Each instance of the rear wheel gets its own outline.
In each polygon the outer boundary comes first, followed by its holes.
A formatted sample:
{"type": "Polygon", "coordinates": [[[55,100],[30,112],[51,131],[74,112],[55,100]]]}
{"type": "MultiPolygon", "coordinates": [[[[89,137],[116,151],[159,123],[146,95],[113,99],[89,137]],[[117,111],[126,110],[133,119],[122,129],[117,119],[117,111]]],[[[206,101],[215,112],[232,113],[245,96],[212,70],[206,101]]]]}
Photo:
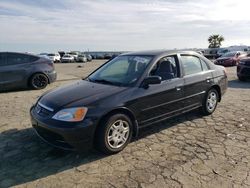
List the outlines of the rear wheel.
{"type": "Polygon", "coordinates": [[[132,135],[132,123],[129,117],[124,114],[117,114],[110,116],[100,124],[98,130],[97,129],[96,141],[96,145],[97,149],[106,154],[112,154],[117,153],[121,151],[127,146],[131,139],[132,135]]]}
{"type": "Polygon", "coordinates": [[[215,110],[216,109],[219,97],[218,93],[216,89],[210,89],[207,93],[205,98],[203,102],[202,108],[202,112],[204,115],[208,115],[212,114],[215,110]]]}
{"type": "Polygon", "coordinates": [[[47,76],[41,73],[37,73],[35,74],[30,78],[30,82],[29,83],[32,88],[37,90],[42,89],[43,89],[47,86],[49,81],[48,80],[47,76]]]}

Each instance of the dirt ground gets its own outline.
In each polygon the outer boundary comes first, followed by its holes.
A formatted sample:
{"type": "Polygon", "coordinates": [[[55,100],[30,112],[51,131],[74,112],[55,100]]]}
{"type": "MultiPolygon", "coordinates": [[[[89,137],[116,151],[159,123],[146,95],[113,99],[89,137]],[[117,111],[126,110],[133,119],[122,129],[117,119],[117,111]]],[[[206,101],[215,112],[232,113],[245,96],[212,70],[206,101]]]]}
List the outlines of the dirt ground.
{"type": "Polygon", "coordinates": [[[29,115],[29,110],[31,106],[43,92],[72,82],[84,76],[103,63],[103,61],[95,61],[85,64],[82,68],[77,68],[78,64],[55,64],[59,80],[43,90],[39,91],[26,90],[22,91],[14,91],[6,93],[0,93],[0,187],[16,186],[21,187],[162,187],[188,187],[192,188],[199,187],[250,187],[250,82],[239,82],[236,77],[236,67],[227,68],[229,79],[229,88],[213,115],[204,117],[195,111],[150,127],[141,132],[138,139],[129,144],[124,151],[112,156],[105,156],[95,151],[81,154],[56,150],[39,139],[32,130],[29,115]]]}

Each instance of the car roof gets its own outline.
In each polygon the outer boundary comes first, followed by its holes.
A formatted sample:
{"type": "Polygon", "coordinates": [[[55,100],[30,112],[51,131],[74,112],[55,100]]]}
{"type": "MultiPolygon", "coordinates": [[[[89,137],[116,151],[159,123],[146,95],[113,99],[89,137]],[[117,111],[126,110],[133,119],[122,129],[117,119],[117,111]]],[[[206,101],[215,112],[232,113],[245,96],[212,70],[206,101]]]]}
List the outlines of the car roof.
{"type": "Polygon", "coordinates": [[[122,54],[120,55],[145,55],[154,56],[167,55],[179,53],[192,54],[198,54],[197,52],[193,51],[177,50],[151,50],[147,51],[140,51],[130,52],[122,54]]]}
{"type": "Polygon", "coordinates": [[[32,56],[41,57],[39,55],[27,52],[16,52],[12,51],[14,52],[10,51],[1,51],[0,54],[3,53],[10,53],[15,54],[28,55],[32,56]]]}

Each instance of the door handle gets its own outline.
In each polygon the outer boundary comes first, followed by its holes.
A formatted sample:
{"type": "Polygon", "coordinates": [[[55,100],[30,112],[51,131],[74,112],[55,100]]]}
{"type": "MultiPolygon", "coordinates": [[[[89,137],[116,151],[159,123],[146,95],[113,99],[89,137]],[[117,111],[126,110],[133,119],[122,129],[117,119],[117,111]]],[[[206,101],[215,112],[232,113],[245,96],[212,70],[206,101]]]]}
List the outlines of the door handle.
{"type": "Polygon", "coordinates": [[[175,87],[177,91],[180,91],[182,89],[183,85],[184,84],[178,84],[180,85],[176,85],[176,87],[175,87]]]}
{"type": "Polygon", "coordinates": [[[210,82],[212,78],[211,77],[207,77],[206,80],[208,83],[210,82]]]}

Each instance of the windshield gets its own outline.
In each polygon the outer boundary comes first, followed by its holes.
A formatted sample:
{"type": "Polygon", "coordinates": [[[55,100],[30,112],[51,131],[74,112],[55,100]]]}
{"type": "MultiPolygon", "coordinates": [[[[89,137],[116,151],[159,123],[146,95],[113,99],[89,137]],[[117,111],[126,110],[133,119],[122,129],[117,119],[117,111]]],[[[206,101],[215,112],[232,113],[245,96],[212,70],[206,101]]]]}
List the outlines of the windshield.
{"type": "Polygon", "coordinates": [[[223,57],[234,57],[236,53],[237,52],[229,52],[231,53],[227,53],[222,56],[223,57]]]}
{"type": "Polygon", "coordinates": [[[141,76],[145,70],[150,61],[152,60],[153,56],[133,55],[126,55],[122,56],[119,56],[115,58],[90,75],[88,78],[89,81],[102,83],[104,84],[108,84],[122,86],[130,86],[136,83],[141,76]]]}
{"type": "Polygon", "coordinates": [[[48,54],[48,56],[55,56],[55,54],[48,54]]]}

